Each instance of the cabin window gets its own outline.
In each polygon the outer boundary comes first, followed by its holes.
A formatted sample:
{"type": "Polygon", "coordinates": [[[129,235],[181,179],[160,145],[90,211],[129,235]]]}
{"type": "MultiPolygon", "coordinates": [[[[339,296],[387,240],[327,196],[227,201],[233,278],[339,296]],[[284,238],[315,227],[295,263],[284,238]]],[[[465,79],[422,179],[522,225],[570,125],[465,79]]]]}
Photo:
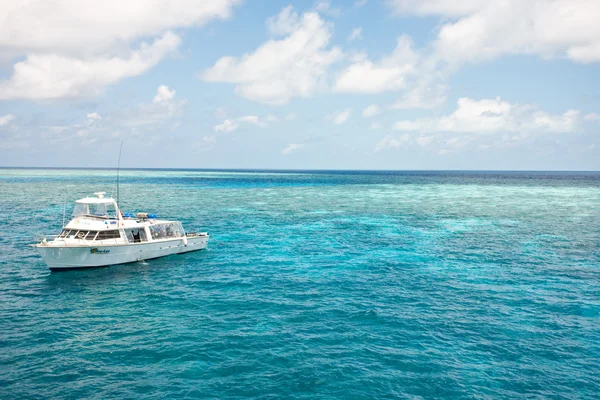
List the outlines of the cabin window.
{"type": "Polygon", "coordinates": [[[110,203],[100,203],[98,204],[90,204],[89,206],[90,214],[96,216],[111,218],[116,218],[116,213],[115,209],[114,204],[110,203]]]}
{"type": "Polygon", "coordinates": [[[166,238],[166,230],[164,230],[164,225],[150,225],[149,228],[151,235],[154,240],[166,238]]]}
{"type": "Polygon", "coordinates": [[[72,238],[84,240],[94,240],[95,237],[98,232],[99,231],[76,230],[73,230],[65,229],[59,234],[58,238],[72,238]]]}
{"type": "Polygon", "coordinates": [[[114,203],[76,203],[72,214],[74,217],[79,216],[94,216],[106,218],[116,218],[116,211],[114,203]]]}
{"type": "Polygon", "coordinates": [[[117,239],[121,237],[120,234],[119,230],[107,230],[105,231],[99,231],[98,234],[95,239],[96,240],[117,239]]]}
{"type": "Polygon", "coordinates": [[[98,232],[96,231],[89,231],[85,238],[85,240],[94,240],[94,239],[98,232]]]}
{"type": "Polygon", "coordinates": [[[183,230],[179,223],[168,223],[164,224],[151,225],[149,228],[153,239],[178,238],[183,236],[183,230]]]}
{"type": "Polygon", "coordinates": [[[72,216],[80,216],[89,214],[88,205],[83,203],[75,203],[75,206],[73,211],[72,216]]]}
{"type": "Polygon", "coordinates": [[[134,228],[130,229],[125,229],[125,234],[127,238],[129,243],[135,243],[146,242],[148,239],[145,230],[142,228],[134,228]]]}
{"type": "Polygon", "coordinates": [[[84,239],[89,232],[90,231],[79,231],[73,236],[77,239],[84,239]]]}
{"type": "Polygon", "coordinates": [[[70,232],[72,231],[68,229],[64,229],[59,235],[58,238],[66,238],[68,237],[70,232]]]}

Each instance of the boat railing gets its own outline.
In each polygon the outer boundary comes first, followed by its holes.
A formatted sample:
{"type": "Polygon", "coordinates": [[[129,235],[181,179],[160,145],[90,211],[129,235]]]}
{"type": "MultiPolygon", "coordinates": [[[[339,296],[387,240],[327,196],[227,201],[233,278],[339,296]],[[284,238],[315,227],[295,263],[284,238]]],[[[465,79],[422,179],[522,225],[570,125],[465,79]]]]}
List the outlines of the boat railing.
{"type": "Polygon", "coordinates": [[[35,233],[37,234],[34,234],[34,242],[37,243],[44,241],[42,240],[50,241],[54,240],[60,236],[56,234],[54,235],[48,235],[39,233],[35,233]]]}
{"type": "Polygon", "coordinates": [[[185,236],[189,238],[193,238],[198,237],[208,236],[208,232],[186,232],[185,236]]]}
{"type": "Polygon", "coordinates": [[[95,245],[99,246],[110,245],[114,244],[117,245],[125,243],[116,238],[110,239],[98,240],[71,239],[70,238],[68,242],[65,238],[58,237],[61,235],[47,235],[38,233],[34,235],[34,243],[51,242],[49,241],[58,242],[62,242],[66,246],[75,246],[83,244],[90,245],[95,245]],[[72,241],[76,240],[76,242],[72,241]]]}

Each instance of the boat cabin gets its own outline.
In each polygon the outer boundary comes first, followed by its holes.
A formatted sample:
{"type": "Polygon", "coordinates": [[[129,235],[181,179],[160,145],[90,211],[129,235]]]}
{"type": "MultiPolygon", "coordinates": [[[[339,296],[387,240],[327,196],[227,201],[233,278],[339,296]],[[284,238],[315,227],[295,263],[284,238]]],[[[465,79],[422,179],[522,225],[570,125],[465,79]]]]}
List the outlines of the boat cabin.
{"type": "Polygon", "coordinates": [[[181,238],[186,236],[182,224],[178,221],[158,220],[153,214],[139,213],[134,217],[121,213],[114,199],[104,197],[105,192],[93,193],[98,197],[87,197],[76,201],[74,209],[72,214],[73,218],[58,236],[57,239],[70,239],[81,245],[86,243],[109,240],[123,244],[132,243],[140,243],[160,240],[181,238]]]}
{"type": "Polygon", "coordinates": [[[72,215],[74,217],[91,217],[109,219],[118,219],[118,207],[116,201],[111,198],[104,198],[105,192],[93,193],[97,196],[96,198],[88,197],[75,201],[75,206],[72,215]]]}

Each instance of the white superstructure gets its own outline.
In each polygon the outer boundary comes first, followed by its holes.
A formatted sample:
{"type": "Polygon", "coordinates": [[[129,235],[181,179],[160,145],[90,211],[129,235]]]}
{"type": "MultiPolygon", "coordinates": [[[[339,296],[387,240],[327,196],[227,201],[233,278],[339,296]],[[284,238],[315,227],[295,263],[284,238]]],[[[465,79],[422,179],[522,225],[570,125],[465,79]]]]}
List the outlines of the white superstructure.
{"type": "Polygon", "coordinates": [[[51,238],[46,237],[39,243],[33,245],[38,251],[51,270],[63,270],[96,267],[127,263],[204,249],[208,246],[209,233],[186,233],[179,221],[157,219],[152,214],[138,213],[134,218],[122,213],[114,199],[104,197],[104,191],[93,194],[97,197],[87,197],[76,201],[71,221],[65,226],[60,234],[51,238]]]}

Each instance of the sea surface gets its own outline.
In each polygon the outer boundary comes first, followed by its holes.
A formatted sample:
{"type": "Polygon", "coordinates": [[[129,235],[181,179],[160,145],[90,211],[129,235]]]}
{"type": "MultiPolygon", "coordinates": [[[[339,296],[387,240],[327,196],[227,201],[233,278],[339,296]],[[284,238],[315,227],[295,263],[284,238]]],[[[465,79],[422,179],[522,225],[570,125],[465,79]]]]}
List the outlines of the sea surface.
{"type": "Polygon", "coordinates": [[[209,231],[211,238],[209,250],[107,268],[51,273],[29,244],[37,233],[56,234],[61,230],[65,200],[68,214],[74,200],[97,191],[113,192],[116,173],[106,170],[0,169],[0,399],[214,398],[325,399],[338,398],[600,398],[600,172],[390,172],[131,170],[120,171],[120,208],[130,212],[145,211],[180,219],[188,231],[209,231]]]}

